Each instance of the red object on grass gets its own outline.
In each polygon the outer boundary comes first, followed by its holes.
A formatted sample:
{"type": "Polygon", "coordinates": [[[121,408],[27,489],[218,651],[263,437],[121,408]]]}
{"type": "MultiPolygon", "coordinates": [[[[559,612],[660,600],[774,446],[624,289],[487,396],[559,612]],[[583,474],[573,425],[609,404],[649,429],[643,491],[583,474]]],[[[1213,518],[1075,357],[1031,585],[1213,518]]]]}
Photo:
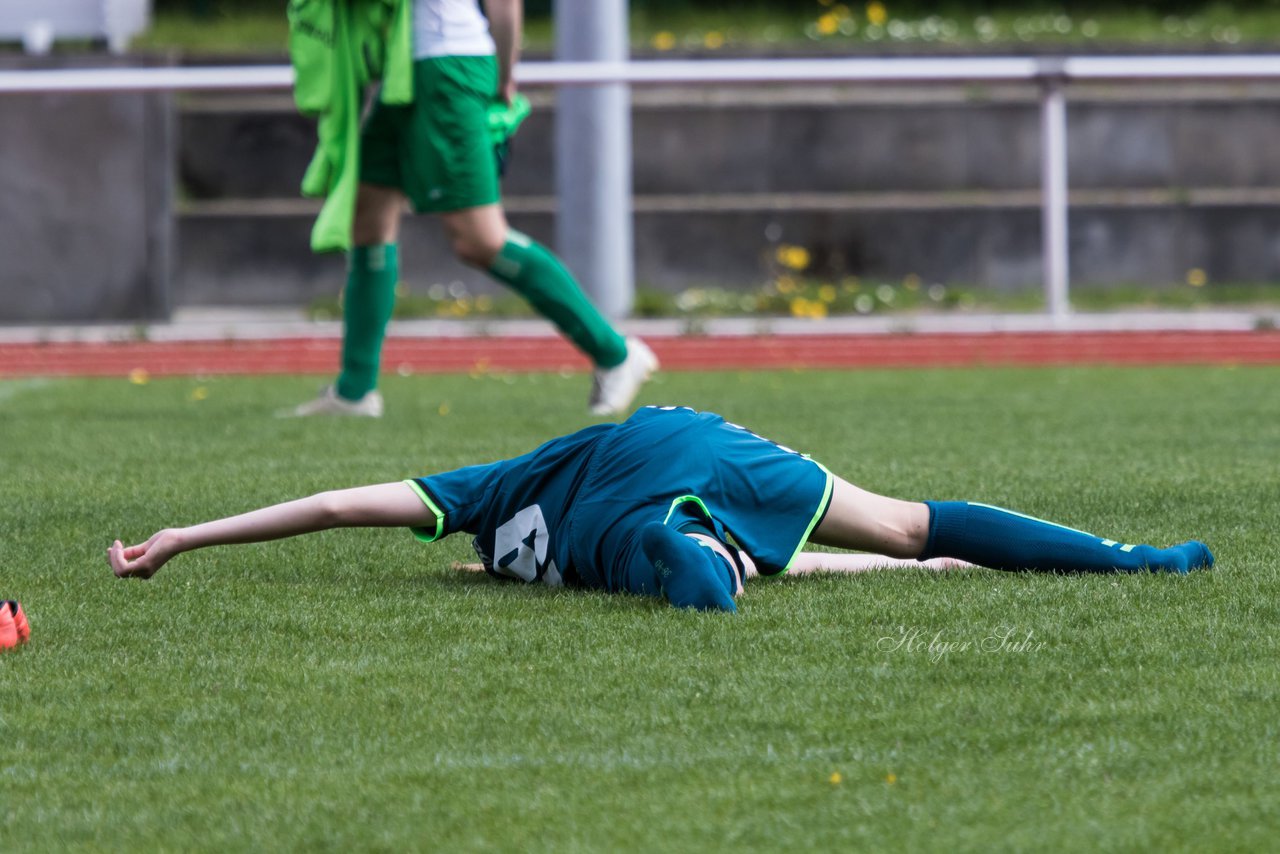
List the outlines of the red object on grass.
{"type": "Polygon", "coordinates": [[[9,649],[28,641],[30,636],[30,628],[29,623],[19,603],[15,600],[0,601],[0,649],[9,649]]]}

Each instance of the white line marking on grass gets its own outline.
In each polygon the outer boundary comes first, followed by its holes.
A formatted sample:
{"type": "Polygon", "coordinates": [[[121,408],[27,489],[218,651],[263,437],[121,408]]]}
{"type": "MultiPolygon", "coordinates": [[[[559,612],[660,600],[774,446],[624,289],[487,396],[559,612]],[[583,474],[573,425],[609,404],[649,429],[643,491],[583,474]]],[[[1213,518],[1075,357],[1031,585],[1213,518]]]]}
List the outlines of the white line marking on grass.
{"type": "Polygon", "coordinates": [[[31,379],[29,380],[0,381],[0,404],[8,401],[23,393],[43,388],[51,384],[48,379],[31,379]]]}
{"type": "Polygon", "coordinates": [[[435,768],[449,770],[502,770],[507,769],[561,767],[600,770],[647,770],[661,768],[683,768],[699,766],[711,762],[737,762],[748,761],[771,765],[794,762],[872,763],[885,761],[888,757],[870,754],[859,748],[811,748],[795,751],[777,751],[771,743],[732,749],[697,751],[682,750],[677,753],[636,750],[543,754],[468,752],[436,752],[432,763],[435,768]]]}

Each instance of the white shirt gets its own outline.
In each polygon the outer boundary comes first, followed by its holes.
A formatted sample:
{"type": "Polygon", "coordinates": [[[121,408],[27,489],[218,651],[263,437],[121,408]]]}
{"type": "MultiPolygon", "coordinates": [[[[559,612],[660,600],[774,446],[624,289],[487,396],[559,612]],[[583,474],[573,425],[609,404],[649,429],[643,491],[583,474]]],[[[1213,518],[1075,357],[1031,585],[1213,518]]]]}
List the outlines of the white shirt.
{"type": "Polygon", "coordinates": [[[486,19],[480,9],[478,0],[413,0],[414,58],[449,56],[481,56],[494,54],[496,50],[486,19]]]}

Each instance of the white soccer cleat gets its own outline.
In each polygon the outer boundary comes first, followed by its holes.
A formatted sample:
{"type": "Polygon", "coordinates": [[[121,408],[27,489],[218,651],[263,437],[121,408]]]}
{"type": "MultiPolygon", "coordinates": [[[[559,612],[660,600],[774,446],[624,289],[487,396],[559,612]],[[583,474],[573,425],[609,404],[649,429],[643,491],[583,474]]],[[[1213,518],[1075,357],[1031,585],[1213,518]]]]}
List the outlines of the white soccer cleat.
{"type": "Polygon", "coordinates": [[[352,416],[378,418],[382,416],[384,411],[384,402],[379,392],[374,390],[367,393],[357,401],[349,401],[337,396],[334,385],[329,385],[322,390],[318,397],[291,409],[285,410],[279,413],[282,417],[337,416],[352,416]]]}
{"type": "Polygon", "coordinates": [[[626,338],[627,356],[622,363],[612,368],[594,370],[593,385],[589,401],[589,408],[592,415],[604,416],[620,414],[628,410],[643,384],[659,366],[658,360],[650,348],[638,338],[626,338]]]}

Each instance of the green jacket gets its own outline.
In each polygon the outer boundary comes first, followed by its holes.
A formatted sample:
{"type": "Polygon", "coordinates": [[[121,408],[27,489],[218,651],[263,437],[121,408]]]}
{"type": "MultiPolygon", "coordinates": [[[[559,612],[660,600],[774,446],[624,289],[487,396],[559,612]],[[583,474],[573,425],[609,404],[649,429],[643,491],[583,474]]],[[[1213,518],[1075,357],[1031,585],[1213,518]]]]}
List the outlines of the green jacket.
{"type": "Polygon", "coordinates": [[[318,146],[302,182],[303,195],[326,198],[312,231],[311,248],[315,253],[350,249],[359,171],[360,120],[366,86],[381,80],[379,99],[386,104],[407,104],[413,99],[411,0],[289,0],[290,57],[295,73],[294,99],[301,113],[318,117],[318,146]]]}

